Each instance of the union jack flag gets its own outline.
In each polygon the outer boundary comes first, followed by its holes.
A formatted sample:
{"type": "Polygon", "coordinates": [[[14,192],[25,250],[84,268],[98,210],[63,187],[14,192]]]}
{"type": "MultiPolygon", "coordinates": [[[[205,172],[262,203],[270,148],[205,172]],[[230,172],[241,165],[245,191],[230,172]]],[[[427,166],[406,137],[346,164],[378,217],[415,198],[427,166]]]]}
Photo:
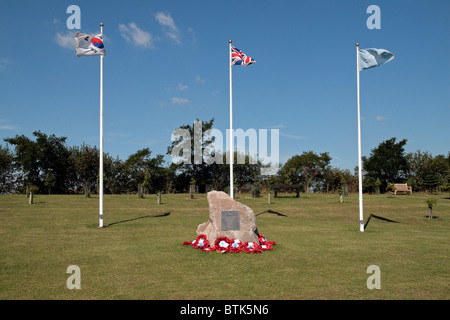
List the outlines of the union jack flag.
{"type": "Polygon", "coordinates": [[[238,65],[242,65],[247,66],[251,64],[256,62],[254,59],[248,56],[244,53],[238,49],[232,46],[231,47],[231,66],[238,65]]]}

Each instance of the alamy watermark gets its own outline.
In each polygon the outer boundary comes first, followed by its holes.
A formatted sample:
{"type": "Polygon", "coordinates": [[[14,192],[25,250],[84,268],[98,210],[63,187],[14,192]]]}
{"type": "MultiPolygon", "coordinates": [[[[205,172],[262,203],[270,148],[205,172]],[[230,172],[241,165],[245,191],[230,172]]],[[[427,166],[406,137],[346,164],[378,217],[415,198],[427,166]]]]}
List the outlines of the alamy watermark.
{"type": "MultiPolygon", "coordinates": [[[[177,142],[171,152],[172,162],[176,164],[200,164],[204,163],[209,164],[224,164],[224,153],[226,156],[226,164],[230,164],[230,129],[226,129],[226,147],[224,150],[224,136],[220,130],[213,128],[207,130],[203,133],[202,126],[202,121],[195,121],[193,129],[193,137],[188,129],[177,129],[172,132],[171,140],[177,142]]],[[[251,128],[246,130],[240,129],[233,130],[233,146],[236,145],[237,160],[236,164],[246,164],[246,157],[248,160],[248,164],[257,164],[258,162],[262,165],[260,171],[261,175],[275,175],[279,167],[279,129],[270,129],[270,156],[268,153],[268,129],[262,129],[256,130],[251,128]],[[246,148],[246,140],[248,140],[248,148],[246,148]],[[234,144],[235,139],[238,144],[234,144]]]]}
{"type": "Polygon", "coordinates": [[[72,14],[67,18],[66,22],[66,25],[68,29],[81,29],[81,10],[79,6],[75,5],[71,5],[67,7],[66,12],[68,14],[72,14]]]}
{"type": "Polygon", "coordinates": [[[376,265],[371,265],[367,268],[366,273],[371,274],[368,278],[366,282],[367,288],[370,290],[377,289],[381,289],[381,274],[380,267],[376,265]]]}
{"type": "Polygon", "coordinates": [[[366,12],[367,14],[371,14],[371,16],[367,19],[366,24],[367,28],[371,30],[374,29],[381,29],[381,10],[379,6],[375,5],[371,5],[367,8],[366,12]]]}
{"type": "Polygon", "coordinates": [[[66,282],[66,284],[67,288],[71,290],[76,289],[81,289],[81,272],[80,268],[76,265],[69,265],[66,271],[66,273],[71,274],[68,278],[66,282]]]}

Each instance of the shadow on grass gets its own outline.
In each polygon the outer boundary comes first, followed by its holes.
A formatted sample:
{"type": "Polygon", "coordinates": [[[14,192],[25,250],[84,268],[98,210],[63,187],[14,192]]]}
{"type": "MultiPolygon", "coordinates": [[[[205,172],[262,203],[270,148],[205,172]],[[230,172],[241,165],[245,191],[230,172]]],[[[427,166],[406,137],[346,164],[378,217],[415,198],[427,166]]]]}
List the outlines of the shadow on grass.
{"type": "Polygon", "coordinates": [[[275,214],[279,216],[287,217],[287,215],[274,211],[273,211],[269,209],[270,210],[267,210],[256,215],[254,216],[258,216],[264,213],[270,213],[275,214]]]}
{"type": "Polygon", "coordinates": [[[105,225],[105,228],[114,225],[124,223],[141,219],[148,218],[152,218],[165,217],[170,215],[170,212],[165,212],[165,213],[154,215],[147,215],[139,217],[129,219],[115,222],[113,222],[107,225],[105,225]]]}
{"type": "Polygon", "coordinates": [[[373,215],[375,214],[370,214],[370,215],[367,221],[364,226],[364,229],[366,229],[368,224],[372,217],[380,220],[386,221],[388,222],[399,223],[399,222],[392,220],[379,216],[373,215]]]}

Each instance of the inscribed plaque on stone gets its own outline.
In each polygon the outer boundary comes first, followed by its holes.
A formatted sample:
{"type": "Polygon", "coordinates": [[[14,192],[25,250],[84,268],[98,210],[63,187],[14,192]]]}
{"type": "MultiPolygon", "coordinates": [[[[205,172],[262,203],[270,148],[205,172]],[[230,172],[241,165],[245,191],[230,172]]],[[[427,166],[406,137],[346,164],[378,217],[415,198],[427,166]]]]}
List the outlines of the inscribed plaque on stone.
{"type": "Polygon", "coordinates": [[[226,210],[228,211],[221,211],[221,230],[224,231],[239,231],[240,229],[240,212],[238,211],[226,210]]]}

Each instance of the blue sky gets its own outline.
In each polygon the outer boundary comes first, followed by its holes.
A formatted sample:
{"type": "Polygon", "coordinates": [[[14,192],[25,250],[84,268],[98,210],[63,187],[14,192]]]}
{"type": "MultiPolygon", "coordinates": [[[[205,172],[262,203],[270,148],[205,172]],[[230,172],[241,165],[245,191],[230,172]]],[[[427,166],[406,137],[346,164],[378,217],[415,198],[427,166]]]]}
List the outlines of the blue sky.
{"type": "Polygon", "coordinates": [[[228,40],[232,39],[234,45],[256,60],[256,64],[246,67],[237,66],[233,68],[234,129],[280,129],[280,159],[283,164],[291,156],[310,150],[330,153],[333,166],[353,171],[357,163],[356,41],[363,48],[384,48],[395,54],[395,60],[385,65],[361,72],[362,155],[366,155],[381,142],[390,138],[407,139],[406,152],[428,151],[435,155],[449,153],[450,147],[450,63],[448,57],[450,50],[450,2],[446,0],[416,1],[344,0],[340,1],[316,0],[245,1],[235,5],[228,1],[183,0],[147,1],[42,1],[2,0],[0,4],[0,140],[22,134],[31,137],[35,130],[66,137],[68,145],[99,145],[99,57],[76,57],[73,39],[75,31],[67,28],[66,21],[71,15],[65,12],[69,5],[78,5],[81,10],[81,32],[93,34],[100,31],[99,23],[103,22],[107,55],[104,59],[104,151],[123,160],[139,149],[147,147],[155,154],[164,154],[171,142],[171,133],[181,125],[215,118],[214,127],[225,133],[229,125],[229,91],[228,40]],[[367,29],[366,22],[371,15],[365,12],[370,5],[378,5],[381,11],[381,29],[367,29]]]}

